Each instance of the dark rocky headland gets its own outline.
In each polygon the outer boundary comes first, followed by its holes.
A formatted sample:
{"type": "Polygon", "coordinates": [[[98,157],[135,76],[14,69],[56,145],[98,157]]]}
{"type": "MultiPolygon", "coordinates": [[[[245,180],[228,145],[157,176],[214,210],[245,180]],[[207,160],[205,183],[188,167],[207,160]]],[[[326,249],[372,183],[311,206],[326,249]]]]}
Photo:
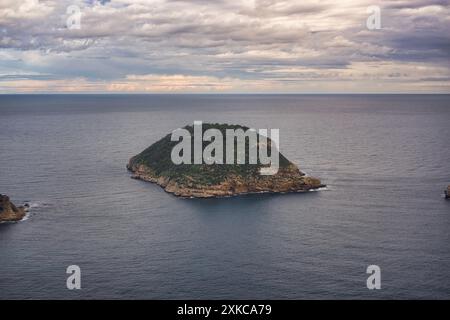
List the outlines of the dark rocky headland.
{"type": "MultiPolygon", "coordinates": [[[[258,159],[258,164],[185,164],[175,165],[171,159],[171,150],[179,141],[171,141],[171,135],[169,134],[129,160],[127,167],[133,174],[133,178],[156,183],[166,191],[180,197],[193,197],[198,198],[221,197],[252,193],[274,193],[303,192],[325,187],[318,178],[308,177],[280,153],[279,158],[279,171],[273,175],[260,175],[260,169],[269,165],[262,165],[258,159]]],[[[245,130],[249,128],[237,125],[212,124],[203,123],[203,131],[213,128],[218,129],[225,135],[225,129],[241,129],[245,130]]],[[[193,126],[186,126],[185,128],[193,133],[193,126]]],[[[271,151],[271,140],[268,140],[267,146],[271,151]]],[[[210,143],[203,142],[203,148],[210,143]]],[[[248,147],[246,152],[248,160],[248,147]]]]}
{"type": "Polygon", "coordinates": [[[10,200],[8,196],[1,194],[0,195],[0,222],[12,222],[22,220],[26,214],[26,207],[22,206],[16,207],[10,200]]]}

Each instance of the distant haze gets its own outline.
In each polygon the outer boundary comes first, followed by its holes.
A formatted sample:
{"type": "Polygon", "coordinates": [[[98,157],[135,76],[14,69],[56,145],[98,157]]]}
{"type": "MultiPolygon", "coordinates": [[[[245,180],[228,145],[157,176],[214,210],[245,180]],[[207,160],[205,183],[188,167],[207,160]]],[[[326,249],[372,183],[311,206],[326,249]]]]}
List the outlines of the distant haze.
{"type": "Polygon", "coordinates": [[[269,0],[217,1],[195,0],[114,0],[110,1],[52,0],[1,0],[0,5],[0,93],[115,93],[366,93],[450,93],[450,2],[445,0],[375,1],[358,0],[336,1],[329,0],[317,1],[308,0],[286,1],[269,0]],[[379,6],[380,28],[370,29],[366,22],[375,12],[369,8],[374,5],[379,6]]]}

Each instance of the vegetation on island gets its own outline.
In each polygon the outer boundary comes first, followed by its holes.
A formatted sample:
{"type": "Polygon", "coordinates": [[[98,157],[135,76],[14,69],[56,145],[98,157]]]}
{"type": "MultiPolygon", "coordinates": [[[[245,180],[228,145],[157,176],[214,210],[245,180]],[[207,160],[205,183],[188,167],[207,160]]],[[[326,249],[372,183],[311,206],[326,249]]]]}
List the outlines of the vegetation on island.
{"type": "MultiPolygon", "coordinates": [[[[155,176],[163,176],[182,184],[193,182],[208,185],[212,185],[217,184],[223,181],[228,177],[235,176],[246,178],[258,176],[261,168],[268,166],[261,164],[259,157],[256,164],[204,164],[193,164],[193,152],[191,153],[192,163],[175,165],[171,159],[171,151],[178,141],[171,141],[171,133],[164,137],[131,159],[130,164],[135,166],[143,164],[150,169],[155,176]]],[[[221,132],[225,138],[227,129],[240,129],[247,131],[249,128],[245,126],[213,123],[202,123],[202,129],[203,133],[209,129],[219,129],[221,132]]],[[[290,163],[280,152],[279,159],[279,168],[288,166],[290,163]]],[[[245,152],[245,159],[249,159],[249,140],[247,137],[245,152]]],[[[192,124],[184,127],[193,135],[195,130],[192,124]]],[[[226,145],[224,142],[223,147],[223,163],[225,163],[226,145]]],[[[237,142],[235,138],[234,151],[236,160],[237,154],[237,142]]],[[[203,141],[202,151],[211,141],[203,141]]],[[[192,138],[191,144],[192,150],[194,150],[194,143],[192,138]]],[[[269,155],[271,151],[271,144],[269,139],[269,155]]],[[[259,152],[259,144],[256,151],[259,152]]],[[[257,136],[259,142],[259,133],[257,136]]]]}

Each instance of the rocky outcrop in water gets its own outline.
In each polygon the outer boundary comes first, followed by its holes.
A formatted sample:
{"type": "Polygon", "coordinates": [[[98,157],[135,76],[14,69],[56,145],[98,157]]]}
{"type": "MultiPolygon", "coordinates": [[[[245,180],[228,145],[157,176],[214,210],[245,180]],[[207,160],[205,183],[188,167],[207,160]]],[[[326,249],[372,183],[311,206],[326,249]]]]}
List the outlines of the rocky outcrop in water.
{"type": "Polygon", "coordinates": [[[24,217],[26,213],[26,208],[22,206],[16,207],[10,200],[8,196],[1,194],[0,195],[0,222],[11,222],[18,221],[24,218],[24,217]]]}
{"type": "MultiPolygon", "coordinates": [[[[226,164],[185,164],[175,165],[171,160],[170,153],[176,142],[171,141],[170,135],[168,135],[128,161],[127,167],[133,174],[132,178],[138,179],[155,183],[162,187],[165,191],[181,197],[207,198],[214,197],[224,197],[242,194],[257,193],[274,193],[303,192],[325,187],[318,178],[308,177],[280,153],[280,165],[277,173],[273,175],[260,175],[260,169],[264,166],[260,164],[250,165],[226,164]]],[[[236,128],[249,129],[246,127],[233,125],[213,124],[204,124],[205,129],[217,128],[222,131],[229,128],[236,129],[236,128]]],[[[187,130],[193,130],[188,125],[187,130]]],[[[268,145],[270,146],[270,139],[268,145]]]]}
{"type": "Polygon", "coordinates": [[[447,190],[445,190],[445,197],[446,199],[450,199],[450,184],[447,188],[447,190]]]}

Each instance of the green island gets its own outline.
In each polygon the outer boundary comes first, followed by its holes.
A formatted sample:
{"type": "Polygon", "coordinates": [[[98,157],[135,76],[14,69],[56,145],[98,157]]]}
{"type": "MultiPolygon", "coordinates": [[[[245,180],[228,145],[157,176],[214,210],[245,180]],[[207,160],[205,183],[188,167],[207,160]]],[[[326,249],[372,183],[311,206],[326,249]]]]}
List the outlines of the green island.
{"type": "MultiPolygon", "coordinates": [[[[180,142],[171,140],[170,133],[137,155],[132,157],[127,164],[127,169],[133,173],[132,178],[156,183],[166,191],[180,197],[197,198],[223,197],[253,193],[273,193],[304,192],[325,187],[319,179],[307,176],[299,170],[296,166],[279,152],[278,171],[272,175],[264,175],[260,174],[261,169],[271,166],[267,164],[262,164],[259,158],[255,164],[216,164],[208,164],[204,163],[198,164],[174,164],[171,157],[172,150],[180,142]]],[[[202,134],[209,129],[219,129],[225,138],[227,129],[247,131],[249,128],[245,126],[213,123],[203,123],[202,128],[202,134]]],[[[245,147],[245,158],[249,159],[250,146],[248,136],[245,147]]],[[[272,140],[267,138],[267,145],[268,153],[271,154],[272,148],[272,140]]],[[[194,126],[190,125],[183,128],[194,134],[194,126]]],[[[260,136],[257,132],[258,141],[256,149],[258,153],[261,143],[260,136]]],[[[238,149],[237,140],[235,140],[233,150],[236,156],[238,149]]],[[[202,141],[203,149],[212,142],[202,141]]],[[[227,152],[225,142],[223,148],[223,155],[227,152]]],[[[222,162],[226,162],[225,155],[222,162]]]]}

